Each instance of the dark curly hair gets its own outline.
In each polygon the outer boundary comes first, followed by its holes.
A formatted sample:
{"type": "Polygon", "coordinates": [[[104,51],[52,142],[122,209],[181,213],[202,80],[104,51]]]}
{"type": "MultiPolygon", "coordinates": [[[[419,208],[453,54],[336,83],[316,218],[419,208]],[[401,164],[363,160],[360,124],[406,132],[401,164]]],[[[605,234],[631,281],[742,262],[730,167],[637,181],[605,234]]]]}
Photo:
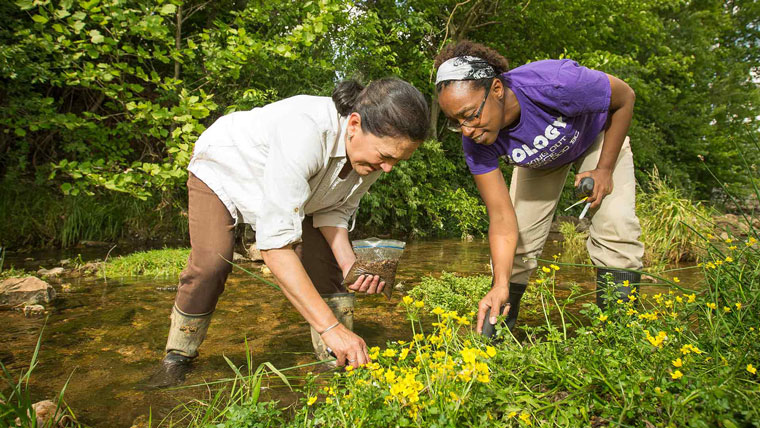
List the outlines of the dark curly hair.
{"type": "MultiPolygon", "coordinates": [[[[452,58],[462,56],[472,56],[480,58],[486,61],[495,71],[498,77],[503,81],[501,74],[509,70],[509,65],[507,59],[497,52],[497,51],[482,44],[467,40],[463,40],[456,43],[451,43],[443,48],[434,59],[434,66],[436,70],[446,61],[452,58]]],[[[485,88],[489,88],[494,78],[486,78],[472,81],[475,85],[485,88]]],[[[435,89],[439,92],[453,81],[444,81],[437,84],[435,89]]]]}

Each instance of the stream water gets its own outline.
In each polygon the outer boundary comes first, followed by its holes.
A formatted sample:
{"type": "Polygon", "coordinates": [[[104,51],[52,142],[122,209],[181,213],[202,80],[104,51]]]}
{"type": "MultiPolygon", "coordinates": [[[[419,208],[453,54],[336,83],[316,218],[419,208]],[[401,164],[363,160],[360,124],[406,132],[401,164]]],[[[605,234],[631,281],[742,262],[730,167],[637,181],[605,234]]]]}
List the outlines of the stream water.
{"type": "MultiPolygon", "coordinates": [[[[66,384],[65,399],[80,421],[94,427],[129,427],[151,413],[154,425],[173,408],[194,398],[209,397],[208,388],[190,388],[175,390],[147,390],[143,385],[162,357],[175,292],[157,289],[176,285],[176,278],[102,279],[63,280],[68,292],[57,284],[58,298],[49,308],[49,317],[26,318],[21,312],[0,311],[0,360],[14,375],[28,365],[42,331],[42,343],[38,367],[34,370],[30,385],[35,399],[53,399],[66,384]]],[[[281,293],[243,272],[235,270],[228,280],[194,371],[189,375],[186,384],[190,385],[232,377],[233,373],[224,357],[241,366],[246,362],[245,340],[252,352],[254,367],[267,360],[279,368],[314,362],[308,325],[281,293]]],[[[443,271],[471,274],[489,274],[489,253],[486,241],[435,240],[409,243],[400,264],[397,279],[409,288],[426,275],[438,275],[443,271]]],[[[391,301],[382,296],[358,295],[354,330],[372,346],[382,346],[387,340],[410,339],[411,333],[398,302],[403,294],[394,291],[391,301]]],[[[563,267],[558,273],[559,297],[567,293],[567,285],[574,282],[590,292],[593,288],[594,271],[586,268],[563,267]]],[[[701,280],[697,269],[678,272],[683,284],[699,289],[701,280]]],[[[267,395],[288,402],[297,398],[283,387],[268,391],[267,395]]],[[[547,258],[559,251],[556,241],[549,241],[543,253],[547,258]]],[[[41,259],[66,255],[46,253],[32,256],[35,264],[41,259]]],[[[528,315],[521,314],[520,323],[539,322],[528,315]]],[[[107,249],[100,255],[95,249],[90,256],[103,258],[107,249]]],[[[17,259],[16,266],[23,265],[23,259],[17,259]]]]}

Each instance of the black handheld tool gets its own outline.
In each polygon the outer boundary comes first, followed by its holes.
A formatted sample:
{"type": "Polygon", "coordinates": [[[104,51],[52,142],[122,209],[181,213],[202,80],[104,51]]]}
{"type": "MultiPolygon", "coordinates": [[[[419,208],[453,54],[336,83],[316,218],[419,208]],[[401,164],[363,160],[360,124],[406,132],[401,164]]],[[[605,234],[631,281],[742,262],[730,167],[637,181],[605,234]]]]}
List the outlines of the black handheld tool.
{"type": "MultiPolygon", "coordinates": [[[[481,334],[486,337],[490,338],[494,336],[496,332],[495,325],[490,323],[490,308],[486,311],[481,333],[481,334]]],[[[501,315],[508,304],[504,304],[500,306],[499,315],[501,315]]]]}
{"type": "Polygon", "coordinates": [[[584,196],[586,197],[590,196],[593,192],[594,187],[595,183],[592,177],[584,177],[579,183],[575,190],[577,195],[580,197],[584,196]]]}

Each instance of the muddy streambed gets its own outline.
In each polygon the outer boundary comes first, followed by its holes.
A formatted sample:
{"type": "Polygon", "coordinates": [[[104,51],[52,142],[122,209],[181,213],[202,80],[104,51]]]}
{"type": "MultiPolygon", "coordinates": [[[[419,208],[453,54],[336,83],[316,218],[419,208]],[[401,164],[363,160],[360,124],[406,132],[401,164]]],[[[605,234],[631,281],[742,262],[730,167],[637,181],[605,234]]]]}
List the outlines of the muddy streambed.
{"type": "MultiPolygon", "coordinates": [[[[174,292],[159,289],[176,286],[176,278],[140,279],[85,279],[63,282],[69,285],[66,292],[57,284],[58,298],[49,308],[49,318],[25,318],[21,312],[0,311],[0,360],[15,374],[29,363],[41,330],[44,326],[39,364],[32,375],[31,386],[35,399],[54,398],[69,379],[65,394],[66,401],[82,422],[95,427],[129,427],[152,412],[154,423],[180,403],[209,396],[206,387],[175,390],[147,390],[142,386],[162,357],[174,292]]],[[[281,368],[310,363],[313,359],[308,325],[292,307],[282,294],[243,272],[235,269],[228,280],[194,371],[188,377],[186,384],[198,384],[234,376],[223,356],[240,366],[246,362],[245,340],[253,353],[254,365],[268,361],[281,368]]],[[[489,253],[486,241],[435,240],[409,243],[399,266],[397,281],[410,288],[426,275],[438,275],[443,271],[471,274],[489,274],[489,253]]],[[[402,294],[395,291],[390,301],[383,296],[358,296],[355,314],[355,330],[371,346],[381,346],[388,340],[409,339],[411,335],[402,310],[397,306],[402,294]]],[[[574,282],[590,292],[594,286],[593,270],[581,268],[562,268],[559,272],[558,296],[567,295],[569,284],[574,282]]],[[[684,286],[699,288],[701,280],[697,269],[677,272],[684,286]]],[[[297,398],[283,387],[269,390],[267,395],[288,402],[297,398]]],[[[559,251],[556,242],[549,241],[544,251],[545,259],[559,251]]],[[[537,323],[541,321],[522,311],[520,323],[537,323]]],[[[645,287],[645,292],[656,292],[653,287],[645,287]]]]}

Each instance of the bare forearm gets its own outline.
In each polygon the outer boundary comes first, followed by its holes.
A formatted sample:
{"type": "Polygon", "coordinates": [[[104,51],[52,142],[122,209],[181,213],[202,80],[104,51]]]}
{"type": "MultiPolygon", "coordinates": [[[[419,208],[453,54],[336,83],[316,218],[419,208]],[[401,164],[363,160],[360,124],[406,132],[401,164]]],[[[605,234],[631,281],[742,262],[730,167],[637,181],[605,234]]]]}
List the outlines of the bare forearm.
{"type": "Polygon", "coordinates": [[[346,275],[356,259],[349,237],[347,229],[340,227],[324,226],[319,228],[329,245],[344,275],[346,275]]]}
{"type": "Polygon", "coordinates": [[[613,76],[608,75],[611,85],[611,93],[609,117],[609,125],[606,129],[600,158],[597,165],[597,169],[612,171],[615,165],[632,120],[635,101],[635,93],[625,82],[613,76]]]}
{"type": "Polygon", "coordinates": [[[495,219],[490,219],[489,234],[489,244],[493,266],[494,286],[508,286],[511,275],[515,252],[517,244],[517,227],[516,220],[506,217],[495,219]]]}
{"type": "Polygon", "coordinates": [[[301,315],[319,332],[334,324],[337,320],[314,286],[295,252],[289,248],[282,248],[262,251],[263,260],[278,280],[285,295],[301,315]]]}

